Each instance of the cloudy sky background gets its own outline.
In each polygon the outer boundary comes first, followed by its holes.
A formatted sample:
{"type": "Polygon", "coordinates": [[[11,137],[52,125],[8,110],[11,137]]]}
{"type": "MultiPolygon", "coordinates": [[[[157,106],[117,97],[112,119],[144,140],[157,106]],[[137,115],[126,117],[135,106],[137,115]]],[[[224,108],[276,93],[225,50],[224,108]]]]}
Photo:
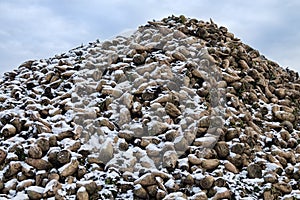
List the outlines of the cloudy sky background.
{"type": "Polygon", "coordinates": [[[116,0],[105,1],[101,0],[90,0],[86,1],[78,0],[0,0],[0,76],[5,72],[16,68],[24,61],[31,59],[49,58],[91,41],[108,39],[127,29],[134,29],[152,19],[160,19],[173,14],[178,15],[183,14],[190,17],[206,20],[212,19],[219,25],[225,26],[245,43],[258,50],[268,58],[279,63],[282,67],[288,67],[300,72],[300,13],[300,0],[254,0],[250,1],[232,0],[191,0],[187,1],[181,0],[132,0],[128,1],[116,0]]]}

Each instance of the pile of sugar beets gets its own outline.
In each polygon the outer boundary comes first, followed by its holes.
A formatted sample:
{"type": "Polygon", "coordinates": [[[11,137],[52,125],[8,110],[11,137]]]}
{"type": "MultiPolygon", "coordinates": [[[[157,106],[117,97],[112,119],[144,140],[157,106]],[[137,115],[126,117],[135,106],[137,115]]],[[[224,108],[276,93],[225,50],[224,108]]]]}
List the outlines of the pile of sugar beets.
{"type": "Polygon", "coordinates": [[[109,41],[96,41],[76,48],[48,59],[25,61],[18,69],[5,73],[0,82],[0,199],[156,199],[189,199],[193,200],[212,199],[278,199],[291,200],[300,198],[300,83],[299,74],[291,70],[282,68],[277,64],[267,59],[256,50],[243,43],[225,28],[214,23],[178,16],[171,16],[158,21],[152,21],[138,29],[130,35],[117,37],[109,41]]]}

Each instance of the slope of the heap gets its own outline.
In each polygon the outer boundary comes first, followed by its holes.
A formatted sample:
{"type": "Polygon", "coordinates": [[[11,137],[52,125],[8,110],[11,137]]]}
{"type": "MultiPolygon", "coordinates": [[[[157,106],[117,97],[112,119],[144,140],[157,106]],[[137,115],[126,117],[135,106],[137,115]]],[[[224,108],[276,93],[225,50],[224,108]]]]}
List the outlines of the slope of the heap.
{"type": "Polygon", "coordinates": [[[224,27],[219,27],[211,21],[205,22],[180,16],[172,16],[159,21],[150,22],[128,37],[117,37],[111,41],[95,42],[77,48],[52,58],[25,62],[18,69],[6,73],[0,82],[0,199],[7,199],[151,199],[239,199],[248,197],[252,199],[287,199],[300,198],[300,81],[298,73],[281,67],[263,56],[256,50],[243,43],[224,27]],[[185,87],[199,96],[200,102],[206,109],[210,107],[210,89],[188,55],[203,51],[210,53],[205,59],[213,61],[222,77],[218,86],[225,88],[224,126],[215,130],[218,134],[218,142],[212,147],[200,152],[196,149],[203,147],[205,140],[198,140],[206,136],[209,126],[208,110],[200,110],[197,134],[190,136],[187,151],[178,157],[165,154],[168,148],[174,149],[183,142],[169,128],[186,112],[170,98],[163,101],[156,100],[168,93],[162,89],[157,89],[151,97],[145,88],[138,87],[134,92],[128,91],[126,99],[120,89],[125,72],[134,75],[133,84],[139,85],[140,81],[166,74],[166,79],[172,71],[186,76],[185,87]],[[142,112],[152,106],[166,111],[169,117],[166,121],[162,121],[155,134],[147,137],[137,137],[134,131],[121,131],[114,118],[117,114],[112,107],[117,98],[129,107],[122,109],[129,113],[128,120],[135,120],[141,127],[145,121],[142,112]],[[91,132],[110,136],[99,151],[90,150],[84,141],[93,138],[91,132]],[[108,160],[114,160],[121,152],[131,153],[125,169],[108,160]],[[161,155],[173,165],[153,165],[156,159],[150,155],[161,155]],[[168,41],[161,46],[163,39],[168,41]]]}

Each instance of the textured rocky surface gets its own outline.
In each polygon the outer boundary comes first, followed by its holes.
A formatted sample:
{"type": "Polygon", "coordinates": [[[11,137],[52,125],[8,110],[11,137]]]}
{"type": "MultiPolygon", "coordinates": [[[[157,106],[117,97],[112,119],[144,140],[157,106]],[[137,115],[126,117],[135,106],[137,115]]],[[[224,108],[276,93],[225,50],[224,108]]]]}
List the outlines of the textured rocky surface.
{"type": "Polygon", "coordinates": [[[0,82],[0,193],[1,199],[150,199],[287,199],[300,198],[300,81],[298,73],[281,67],[267,59],[256,50],[244,44],[224,27],[219,27],[211,21],[205,22],[180,16],[173,16],[161,20],[149,22],[131,35],[117,37],[111,41],[93,42],[48,59],[29,61],[24,63],[16,70],[6,73],[0,82]]]}

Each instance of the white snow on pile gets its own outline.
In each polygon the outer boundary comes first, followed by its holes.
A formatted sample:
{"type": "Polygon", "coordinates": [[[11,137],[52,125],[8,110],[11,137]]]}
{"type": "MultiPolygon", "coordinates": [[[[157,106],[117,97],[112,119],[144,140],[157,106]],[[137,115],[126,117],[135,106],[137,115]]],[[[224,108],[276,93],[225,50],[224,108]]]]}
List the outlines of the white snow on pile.
{"type": "MultiPolygon", "coordinates": [[[[11,200],[25,200],[29,199],[28,195],[24,193],[26,192],[24,191],[20,191],[22,192],[19,192],[15,195],[17,196],[12,197],[11,200]]],[[[0,197],[1,200],[6,200],[6,198],[4,199],[3,197],[3,199],[0,197]]]]}
{"type": "Polygon", "coordinates": [[[29,187],[25,189],[27,190],[34,191],[41,194],[44,192],[44,188],[39,186],[29,186],[29,187]]]}

